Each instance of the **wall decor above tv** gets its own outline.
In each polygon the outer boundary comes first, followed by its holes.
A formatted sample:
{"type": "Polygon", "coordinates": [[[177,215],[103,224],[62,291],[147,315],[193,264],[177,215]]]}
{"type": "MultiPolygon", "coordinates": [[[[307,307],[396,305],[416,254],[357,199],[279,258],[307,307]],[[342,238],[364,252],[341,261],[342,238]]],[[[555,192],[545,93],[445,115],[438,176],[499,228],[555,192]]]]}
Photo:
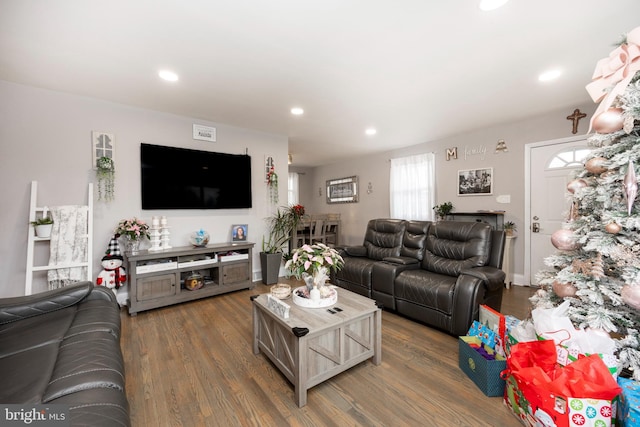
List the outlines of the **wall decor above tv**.
{"type": "Polygon", "coordinates": [[[148,210],[159,209],[239,209],[252,207],[251,166],[251,157],[247,155],[240,155],[147,144],[142,142],[140,152],[142,209],[148,210]]]}

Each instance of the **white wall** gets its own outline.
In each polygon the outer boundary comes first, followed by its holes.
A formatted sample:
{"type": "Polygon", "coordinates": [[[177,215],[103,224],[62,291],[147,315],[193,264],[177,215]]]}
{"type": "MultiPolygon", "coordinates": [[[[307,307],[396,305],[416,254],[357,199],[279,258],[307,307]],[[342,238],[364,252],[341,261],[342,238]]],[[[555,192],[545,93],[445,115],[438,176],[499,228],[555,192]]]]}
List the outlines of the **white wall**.
{"type": "MultiPolygon", "coordinates": [[[[230,241],[230,224],[243,223],[249,224],[249,240],[256,243],[254,254],[254,272],[259,271],[259,253],[264,229],[264,218],[270,215],[274,207],[269,204],[263,173],[264,155],[274,156],[278,173],[285,179],[288,170],[287,163],[288,140],[286,136],[270,134],[87,98],[0,81],[0,175],[2,203],[0,218],[3,230],[0,246],[0,297],[22,295],[24,291],[27,245],[28,214],[31,180],[39,182],[38,205],[86,204],[87,183],[96,181],[91,162],[91,132],[96,130],[115,134],[116,196],[112,203],[95,202],[94,222],[94,279],[101,270],[100,260],[119,220],[135,216],[148,220],[154,215],[166,215],[171,229],[171,245],[176,246],[187,245],[190,232],[203,228],[210,233],[212,242],[230,241]],[[237,154],[247,153],[252,157],[253,205],[251,209],[215,210],[142,211],[141,207],[139,146],[141,142],[237,154]],[[198,141],[192,139],[192,123],[217,127],[217,143],[198,141]]],[[[279,187],[280,201],[286,205],[286,185],[279,187]]],[[[45,289],[44,279],[34,284],[34,291],[45,289]]]]}
{"type": "MultiPolygon", "coordinates": [[[[457,212],[474,212],[478,210],[505,210],[505,221],[513,221],[517,224],[520,234],[524,234],[524,146],[529,143],[571,137],[572,122],[565,118],[577,108],[589,115],[579,123],[579,132],[585,134],[588,128],[588,122],[596,106],[585,98],[585,103],[553,111],[547,114],[512,123],[508,123],[450,137],[445,139],[417,144],[407,148],[355,159],[346,159],[342,162],[311,169],[304,177],[306,187],[313,188],[311,202],[308,206],[308,212],[341,212],[343,228],[342,244],[357,245],[362,243],[368,219],[389,217],[389,159],[427,152],[435,152],[436,158],[437,204],[450,200],[457,212]],[[494,193],[490,196],[457,196],[457,170],[481,168],[494,168],[494,193]],[[354,175],[359,176],[360,192],[360,203],[326,205],[324,187],[326,180],[344,177],[354,175]],[[506,140],[508,152],[496,154],[495,150],[498,139],[506,140]],[[465,149],[483,148],[487,149],[485,155],[468,155],[465,159],[465,149]],[[458,158],[446,161],[446,150],[455,146],[458,150],[458,158]],[[511,200],[508,204],[497,203],[497,195],[509,195],[511,200]],[[368,183],[371,183],[372,193],[367,193],[368,183]],[[323,196],[318,196],[318,188],[323,188],[323,196]]],[[[518,237],[514,245],[514,271],[517,279],[524,274],[524,237],[518,237]]]]}

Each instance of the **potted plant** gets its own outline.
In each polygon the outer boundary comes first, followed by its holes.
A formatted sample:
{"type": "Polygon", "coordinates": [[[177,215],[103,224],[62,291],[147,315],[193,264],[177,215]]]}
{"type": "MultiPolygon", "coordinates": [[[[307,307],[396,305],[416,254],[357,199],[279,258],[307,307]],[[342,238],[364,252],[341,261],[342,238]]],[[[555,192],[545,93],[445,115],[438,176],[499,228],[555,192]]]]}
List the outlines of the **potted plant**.
{"type": "Polygon", "coordinates": [[[504,223],[503,227],[506,236],[513,236],[516,231],[517,231],[517,227],[515,223],[512,221],[508,221],[504,223]]]}
{"type": "Polygon", "coordinates": [[[96,173],[98,180],[98,200],[108,202],[112,201],[114,197],[114,191],[115,169],[113,159],[104,156],[97,159],[96,169],[96,173]]]}
{"type": "Polygon", "coordinates": [[[439,220],[443,220],[447,218],[445,217],[450,214],[454,208],[451,202],[444,202],[444,203],[434,206],[433,209],[435,211],[436,215],[439,220]]]}
{"type": "Polygon", "coordinates": [[[303,205],[292,205],[292,206],[279,209],[270,217],[266,219],[268,231],[267,236],[263,237],[262,246],[262,250],[260,254],[262,274],[262,282],[265,284],[276,284],[283,255],[283,248],[290,240],[293,232],[297,227],[299,223],[305,215],[305,211],[303,205]]]}
{"type": "Polygon", "coordinates": [[[53,224],[53,219],[47,215],[43,217],[31,222],[35,229],[36,236],[42,238],[48,238],[50,237],[53,224]]]}

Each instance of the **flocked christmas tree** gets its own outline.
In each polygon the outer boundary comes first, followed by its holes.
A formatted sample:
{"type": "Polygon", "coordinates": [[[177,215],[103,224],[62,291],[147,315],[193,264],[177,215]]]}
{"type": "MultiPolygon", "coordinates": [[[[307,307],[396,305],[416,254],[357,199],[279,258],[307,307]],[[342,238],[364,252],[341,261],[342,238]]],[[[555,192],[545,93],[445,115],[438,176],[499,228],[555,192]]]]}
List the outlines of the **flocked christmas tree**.
{"type": "Polygon", "coordinates": [[[574,176],[567,186],[571,200],[571,208],[565,226],[552,235],[552,243],[560,251],[544,260],[551,270],[538,272],[537,277],[541,289],[530,299],[534,307],[554,307],[568,299],[570,303],[569,316],[576,328],[590,328],[600,333],[607,333],[614,339],[620,367],[630,370],[635,380],[640,380],[640,200],[637,196],[640,169],[640,26],[627,34],[625,40],[607,57],[598,62],[593,79],[587,88],[594,101],[601,102],[592,118],[591,127],[595,132],[588,138],[592,150],[583,169],[574,176]]]}

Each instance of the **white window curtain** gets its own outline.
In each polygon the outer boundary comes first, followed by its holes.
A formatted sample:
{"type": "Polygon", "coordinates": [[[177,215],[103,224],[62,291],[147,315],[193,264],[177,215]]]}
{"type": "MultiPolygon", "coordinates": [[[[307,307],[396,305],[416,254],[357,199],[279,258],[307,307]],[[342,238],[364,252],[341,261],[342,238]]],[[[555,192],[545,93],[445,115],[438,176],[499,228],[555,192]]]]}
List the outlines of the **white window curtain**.
{"type": "Polygon", "coordinates": [[[299,174],[291,171],[288,175],[288,204],[289,206],[293,205],[297,205],[299,202],[299,174]]]}
{"type": "Polygon", "coordinates": [[[433,210],[435,202],[435,155],[431,153],[417,155],[395,159],[391,159],[390,176],[390,214],[392,218],[411,220],[434,220],[435,216],[433,210]]]}

